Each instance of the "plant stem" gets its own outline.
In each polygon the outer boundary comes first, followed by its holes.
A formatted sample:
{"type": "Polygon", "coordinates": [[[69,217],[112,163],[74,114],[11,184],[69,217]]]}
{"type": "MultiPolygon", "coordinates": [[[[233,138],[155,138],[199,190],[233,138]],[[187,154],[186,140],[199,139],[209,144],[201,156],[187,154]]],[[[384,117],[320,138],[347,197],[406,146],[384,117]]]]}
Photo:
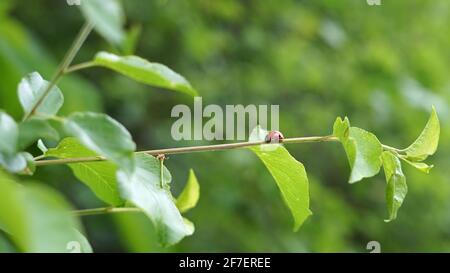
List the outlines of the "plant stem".
{"type": "Polygon", "coordinates": [[[404,151],[399,149],[386,145],[382,144],[383,149],[389,151],[391,151],[397,154],[402,152],[404,151]]]}
{"type": "MultiPolygon", "coordinates": [[[[166,155],[198,152],[211,151],[227,150],[244,148],[261,145],[262,144],[270,145],[274,145],[277,143],[267,143],[264,141],[259,141],[255,142],[243,142],[223,144],[184,147],[141,151],[135,153],[140,154],[146,154],[156,156],[163,154],[166,155]]],[[[93,157],[71,158],[62,159],[46,160],[35,161],[35,165],[38,166],[54,165],[63,164],[79,163],[90,162],[103,161],[108,160],[104,157],[100,156],[95,156],[93,157]]],[[[339,141],[336,137],[332,136],[320,136],[316,137],[303,137],[289,138],[283,139],[282,143],[286,144],[297,143],[326,142],[334,142],[339,141]]]]}
{"type": "Polygon", "coordinates": [[[121,208],[109,207],[106,207],[102,208],[89,209],[81,210],[76,210],[71,212],[76,216],[88,216],[102,214],[113,213],[132,212],[142,212],[142,210],[138,208],[121,208]]]}
{"type": "Polygon", "coordinates": [[[95,63],[93,62],[86,62],[78,64],[69,67],[66,69],[65,69],[64,73],[67,74],[84,69],[89,68],[95,66],[95,63]]]}
{"type": "Polygon", "coordinates": [[[23,120],[29,119],[36,111],[38,107],[42,104],[44,100],[51,91],[56,85],[60,79],[66,72],[66,70],[70,65],[83,44],[93,28],[93,24],[89,22],[85,23],[71,46],[52,79],[39,99],[34,105],[29,113],[25,115],[23,120]]]}

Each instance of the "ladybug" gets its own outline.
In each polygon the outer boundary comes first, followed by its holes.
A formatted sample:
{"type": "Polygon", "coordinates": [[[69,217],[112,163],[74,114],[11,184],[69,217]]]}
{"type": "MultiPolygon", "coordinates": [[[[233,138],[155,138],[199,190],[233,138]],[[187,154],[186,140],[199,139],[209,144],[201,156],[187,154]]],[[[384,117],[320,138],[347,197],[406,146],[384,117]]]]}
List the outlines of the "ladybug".
{"type": "Polygon", "coordinates": [[[265,140],[265,142],[268,143],[276,143],[281,142],[284,138],[283,134],[281,132],[277,131],[271,131],[266,135],[265,140]]]}

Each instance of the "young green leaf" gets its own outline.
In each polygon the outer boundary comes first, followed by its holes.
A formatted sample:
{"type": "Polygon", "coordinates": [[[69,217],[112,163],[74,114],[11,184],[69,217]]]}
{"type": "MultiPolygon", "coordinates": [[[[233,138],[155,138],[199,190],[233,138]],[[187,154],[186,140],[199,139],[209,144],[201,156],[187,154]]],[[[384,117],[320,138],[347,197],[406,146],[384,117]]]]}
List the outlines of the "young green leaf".
{"type": "Polygon", "coordinates": [[[199,199],[200,195],[200,187],[194,171],[191,169],[189,173],[189,177],[186,185],[182,192],[177,199],[176,204],[180,212],[183,213],[195,207],[199,199]]]}
{"type": "Polygon", "coordinates": [[[333,128],[333,135],[337,137],[343,142],[344,142],[348,139],[350,128],[350,123],[347,117],[343,120],[339,117],[338,117],[335,122],[333,128]]]}
{"type": "MultiPolygon", "coordinates": [[[[41,98],[46,90],[49,83],[43,79],[38,72],[31,73],[21,80],[18,87],[18,93],[19,99],[26,116],[30,113],[41,98]]],[[[64,103],[64,99],[63,95],[61,91],[58,87],[54,86],[48,94],[43,100],[39,107],[35,111],[36,114],[51,115],[55,115],[59,110],[64,103]]]]}
{"type": "MultiPolygon", "coordinates": [[[[285,148],[280,145],[275,148],[277,149],[266,149],[263,147],[256,147],[250,148],[260,159],[267,168],[275,180],[281,192],[284,199],[294,218],[294,230],[298,230],[303,223],[312,213],[309,208],[309,185],[307,175],[304,166],[289,154],[289,153],[285,148]]],[[[267,133],[258,126],[253,131],[250,137],[250,141],[262,141],[267,133]]]]}
{"type": "Polygon", "coordinates": [[[1,138],[0,143],[0,154],[5,154],[9,155],[14,154],[17,150],[17,144],[18,140],[19,132],[18,126],[14,119],[4,112],[0,110],[0,134],[1,138]]]}
{"type": "Polygon", "coordinates": [[[70,242],[78,242],[79,237],[75,230],[81,228],[80,224],[75,217],[70,214],[70,207],[60,194],[42,184],[26,183],[24,186],[17,183],[9,176],[0,171],[0,208],[9,208],[0,210],[0,225],[9,235],[21,252],[68,252],[67,246],[70,242]]]}
{"type": "Polygon", "coordinates": [[[123,10],[121,4],[119,0],[83,0],[83,2],[80,6],[82,12],[86,19],[94,24],[95,30],[101,35],[109,42],[115,45],[121,45],[123,41],[124,37],[124,33],[123,26],[125,22],[125,18],[123,10]]]}
{"type": "Polygon", "coordinates": [[[386,199],[389,217],[385,222],[389,222],[396,219],[398,210],[401,206],[407,193],[407,188],[406,179],[402,171],[401,164],[400,160],[391,152],[385,151],[382,155],[383,165],[385,173],[387,183],[386,190],[386,199]]]}
{"type": "Polygon", "coordinates": [[[400,158],[418,170],[427,174],[429,173],[434,166],[435,165],[429,165],[425,163],[421,162],[417,162],[411,161],[406,158],[402,156],[400,158]]]}
{"type": "Polygon", "coordinates": [[[421,161],[425,160],[428,156],[433,155],[437,149],[439,140],[440,130],[440,125],[438,117],[434,107],[432,107],[432,111],[429,119],[425,127],[418,138],[414,142],[412,145],[405,149],[406,154],[411,161],[421,161]]]}
{"type": "Polygon", "coordinates": [[[42,140],[43,139],[39,139],[37,143],[37,147],[44,155],[48,150],[48,148],[47,147],[42,140]]]}
{"type": "Polygon", "coordinates": [[[193,230],[191,225],[187,224],[181,215],[174,202],[174,200],[167,186],[161,187],[161,184],[168,185],[171,181],[171,174],[164,166],[163,173],[163,181],[161,181],[161,169],[159,160],[149,155],[141,154],[136,156],[136,170],[131,174],[121,170],[118,171],[117,176],[123,197],[131,202],[138,207],[141,208],[152,221],[156,229],[159,241],[162,245],[166,246],[174,244],[178,242],[184,237],[192,234],[193,230]]]}
{"type": "MultiPolygon", "coordinates": [[[[106,161],[104,162],[92,162],[76,163],[67,165],[72,169],[75,176],[92,190],[98,198],[107,203],[114,206],[118,206],[124,203],[120,195],[116,178],[116,174],[117,168],[115,164],[106,161]]],[[[79,158],[97,156],[97,154],[81,145],[75,138],[67,138],[62,140],[56,148],[50,149],[44,154],[47,156],[61,158],[61,159],[68,158],[79,158]]]]}
{"type": "Polygon", "coordinates": [[[166,66],[158,63],[152,63],[146,60],[136,56],[118,56],[114,54],[105,52],[99,52],[94,59],[94,64],[98,66],[106,67],[142,83],[171,90],[182,92],[195,97],[198,93],[196,91],[185,78],[170,69],[166,66]]]}
{"type": "Polygon", "coordinates": [[[70,115],[64,122],[64,128],[69,135],[75,137],[85,146],[98,154],[107,158],[115,163],[125,170],[132,172],[134,168],[134,152],[136,147],[130,134],[125,127],[115,120],[104,114],[91,113],[87,112],[85,113],[75,113],[70,115]]]}
{"type": "Polygon", "coordinates": [[[30,119],[19,124],[19,149],[24,149],[28,147],[35,142],[40,139],[44,139],[59,140],[59,133],[50,125],[48,121],[39,119],[30,119]]]}

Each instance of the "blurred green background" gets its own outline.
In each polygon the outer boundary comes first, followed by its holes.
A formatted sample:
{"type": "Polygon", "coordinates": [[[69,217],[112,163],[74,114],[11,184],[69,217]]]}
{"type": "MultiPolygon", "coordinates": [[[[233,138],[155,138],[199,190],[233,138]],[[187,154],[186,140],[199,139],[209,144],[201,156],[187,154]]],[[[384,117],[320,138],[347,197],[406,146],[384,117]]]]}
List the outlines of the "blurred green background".
{"type": "MultiPolygon", "coordinates": [[[[174,247],[163,249],[156,244],[152,227],[149,221],[140,214],[93,216],[82,218],[88,237],[95,251],[104,252],[366,252],[367,241],[380,241],[382,251],[399,252],[421,252],[450,251],[450,148],[449,120],[450,80],[450,0],[382,0],[382,6],[369,6],[364,0],[256,1],[168,0],[164,1],[124,0],[127,17],[127,28],[141,34],[136,41],[135,54],[156,62],[164,63],[187,78],[202,95],[204,104],[280,104],[280,127],[285,136],[328,135],[336,116],[348,116],[353,125],[372,131],[386,144],[398,147],[407,146],[416,138],[425,124],[432,104],[436,106],[442,125],[440,147],[431,161],[435,166],[429,176],[404,165],[410,191],[396,221],[385,223],[384,174],[353,185],[348,185],[349,167],[342,147],[334,143],[295,145],[287,146],[294,156],[305,164],[310,179],[313,214],[297,233],[292,232],[292,219],[271,176],[255,156],[247,151],[235,151],[171,156],[166,164],[174,176],[173,191],[178,193],[186,181],[189,168],[194,168],[201,184],[201,197],[198,206],[187,215],[196,225],[196,233],[174,247]]],[[[60,0],[0,0],[0,106],[18,119],[22,115],[16,94],[17,84],[25,74],[36,70],[49,79],[83,23],[80,11],[60,0]]],[[[66,78],[59,84],[66,98],[63,114],[84,110],[106,112],[124,124],[131,132],[140,149],[146,149],[206,144],[206,142],[176,142],[171,139],[170,130],[174,119],[169,117],[172,107],[180,103],[192,105],[193,99],[181,94],[141,85],[104,69],[89,69],[66,78]]],[[[81,183],[77,182],[66,166],[40,168],[35,178],[63,192],[77,209],[105,206],[81,183]]],[[[74,62],[82,62],[90,59],[99,50],[113,50],[98,34],[92,34],[74,62]]],[[[133,52],[133,42],[127,50],[133,52]]]]}

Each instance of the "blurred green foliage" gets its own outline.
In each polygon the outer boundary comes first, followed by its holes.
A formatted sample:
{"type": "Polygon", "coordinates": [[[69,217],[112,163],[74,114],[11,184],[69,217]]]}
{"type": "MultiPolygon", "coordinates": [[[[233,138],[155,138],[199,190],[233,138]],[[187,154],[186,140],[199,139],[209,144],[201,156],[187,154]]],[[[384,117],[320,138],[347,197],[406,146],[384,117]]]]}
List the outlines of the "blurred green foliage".
{"type": "MultiPolygon", "coordinates": [[[[367,241],[380,241],[382,251],[450,251],[450,185],[449,181],[450,143],[449,121],[450,79],[450,1],[409,0],[383,1],[381,6],[370,6],[363,0],[258,1],[160,0],[151,1],[127,0],[125,4],[130,32],[126,49],[132,53],[136,41],[136,54],[150,60],[165,64],[186,77],[202,96],[204,104],[280,104],[280,128],[285,136],[328,135],[336,116],[348,116],[354,125],[373,132],[386,144],[403,148],[413,141],[425,124],[432,104],[436,106],[442,125],[440,146],[432,161],[435,167],[428,176],[404,165],[409,191],[396,220],[390,223],[383,222],[387,215],[384,194],[385,182],[382,174],[353,185],[348,184],[349,169],[343,148],[332,143],[292,145],[287,148],[307,169],[310,181],[312,215],[297,233],[292,232],[292,219],[280,196],[273,179],[256,157],[248,150],[171,156],[167,164],[173,175],[173,186],[178,193],[187,179],[189,168],[194,168],[201,185],[201,197],[198,206],[187,214],[196,225],[196,232],[176,246],[164,249],[157,246],[154,231],[149,221],[140,214],[85,217],[83,222],[95,251],[109,251],[278,252],[335,252],[365,252],[367,241]]],[[[0,6],[0,107],[19,119],[21,112],[16,93],[18,83],[25,74],[36,70],[49,79],[83,22],[80,10],[61,1],[1,0],[0,6]]],[[[175,143],[170,136],[172,106],[180,103],[192,105],[190,97],[139,84],[104,69],[90,69],[65,78],[59,85],[65,96],[64,114],[81,110],[105,111],[130,129],[139,147],[147,149],[202,144],[198,142],[175,143]]],[[[63,192],[78,209],[103,206],[84,185],[77,182],[67,166],[39,168],[36,178],[63,192]]],[[[96,34],[92,34],[74,62],[90,60],[100,50],[113,50],[96,34]]]]}

